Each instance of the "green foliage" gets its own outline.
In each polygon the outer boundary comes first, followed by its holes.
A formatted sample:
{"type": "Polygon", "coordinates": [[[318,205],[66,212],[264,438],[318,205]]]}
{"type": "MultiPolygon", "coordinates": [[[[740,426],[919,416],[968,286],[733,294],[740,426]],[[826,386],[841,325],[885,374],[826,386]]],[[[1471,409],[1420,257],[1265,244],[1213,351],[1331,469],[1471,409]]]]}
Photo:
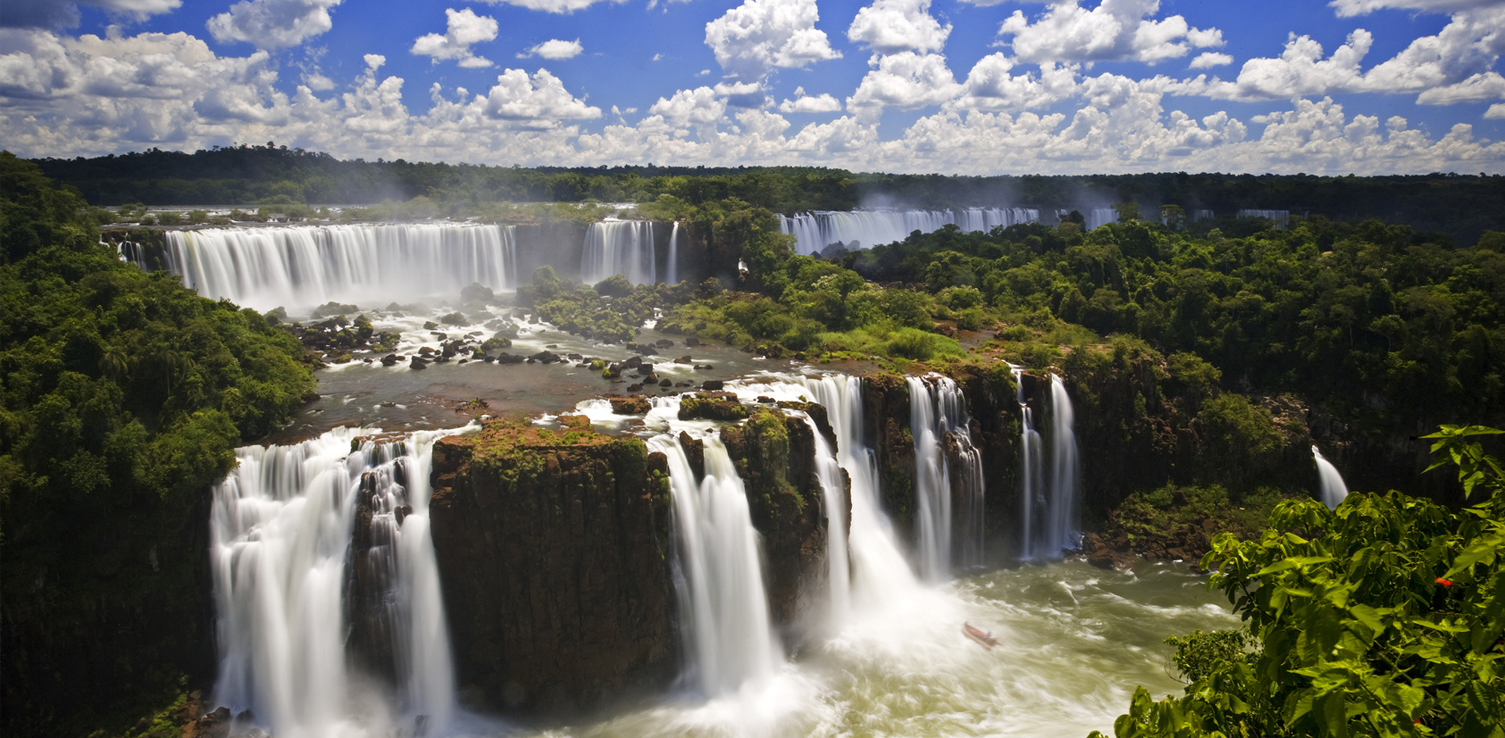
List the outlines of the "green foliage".
{"type": "Polygon", "coordinates": [[[1259,540],[1243,541],[1222,534],[1202,564],[1215,571],[1210,584],[1225,591],[1259,646],[1258,654],[1202,647],[1188,657],[1190,684],[1183,695],[1155,703],[1143,689],[1135,693],[1129,713],[1114,723],[1116,736],[1267,735],[1351,736],[1505,736],[1505,530],[1500,512],[1505,483],[1499,464],[1472,438],[1499,433],[1492,429],[1448,427],[1431,436],[1443,462],[1457,463],[1461,480],[1491,499],[1460,512],[1395,492],[1379,495],[1353,493],[1334,511],[1310,500],[1279,504],[1259,540]]]}
{"type": "Polygon", "coordinates": [[[1252,663],[1257,657],[1257,643],[1247,631],[1239,629],[1205,632],[1196,630],[1184,636],[1171,636],[1164,641],[1175,649],[1171,661],[1183,682],[1194,683],[1212,675],[1217,669],[1224,668],[1229,664],[1252,663]]]}
{"type": "Polygon", "coordinates": [[[32,180],[13,190],[9,171],[2,211],[26,222],[7,221],[8,232],[38,238],[9,252],[22,257],[0,267],[0,557],[3,561],[4,695],[9,725],[44,722],[67,684],[70,716],[93,714],[77,707],[78,684],[103,684],[90,702],[103,709],[122,696],[156,689],[206,634],[193,632],[205,605],[201,578],[206,550],[201,537],[206,489],[232,468],[234,446],[278,429],[315,388],[310,371],[299,363],[300,344],[256,312],[199,297],[165,272],[147,273],[122,262],[63,207],[82,202],[32,180]]]}

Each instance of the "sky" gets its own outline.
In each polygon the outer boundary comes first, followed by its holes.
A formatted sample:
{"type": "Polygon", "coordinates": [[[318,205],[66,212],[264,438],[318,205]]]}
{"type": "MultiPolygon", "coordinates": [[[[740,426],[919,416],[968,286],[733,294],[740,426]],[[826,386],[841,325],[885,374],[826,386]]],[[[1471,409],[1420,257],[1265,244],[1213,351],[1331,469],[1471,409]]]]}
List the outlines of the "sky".
{"type": "Polygon", "coordinates": [[[0,147],[25,157],[71,158],[151,149],[182,150],[271,142],[353,158],[531,166],[672,165],[813,165],[872,171],[960,174],[1073,174],[1165,171],[1334,174],[1505,173],[1505,0],[1054,0],[1046,3],[997,0],[499,0],[416,2],[409,0],[3,0],[0,4],[0,147]]]}

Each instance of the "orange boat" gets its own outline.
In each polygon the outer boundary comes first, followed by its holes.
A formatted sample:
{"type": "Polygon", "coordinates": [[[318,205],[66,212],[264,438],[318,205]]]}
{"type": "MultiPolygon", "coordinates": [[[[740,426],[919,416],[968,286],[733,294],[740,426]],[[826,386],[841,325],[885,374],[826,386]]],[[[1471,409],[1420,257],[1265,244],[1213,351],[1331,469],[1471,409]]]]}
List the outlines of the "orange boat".
{"type": "Polygon", "coordinates": [[[997,640],[992,636],[990,632],[984,631],[968,623],[964,623],[963,632],[967,637],[976,642],[987,650],[991,651],[993,647],[999,645],[997,640]]]}

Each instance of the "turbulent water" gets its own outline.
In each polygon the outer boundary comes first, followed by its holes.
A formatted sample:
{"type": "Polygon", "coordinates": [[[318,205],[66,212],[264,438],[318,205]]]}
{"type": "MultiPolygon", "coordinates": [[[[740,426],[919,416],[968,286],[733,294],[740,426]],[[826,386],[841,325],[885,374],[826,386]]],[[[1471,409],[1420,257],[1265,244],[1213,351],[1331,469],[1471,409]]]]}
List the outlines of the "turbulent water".
{"type": "Polygon", "coordinates": [[[964,231],[989,231],[996,227],[1039,221],[1039,210],[1020,208],[969,208],[954,210],[883,210],[819,211],[779,217],[781,231],[796,237],[796,250],[802,254],[819,253],[832,244],[841,243],[848,249],[866,248],[901,241],[915,231],[929,233],[954,224],[964,231]]]}
{"type": "Polygon", "coordinates": [[[1182,685],[1168,675],[1166,635],[1237,626],[1221,595],[1206,591],[1205,580],[1171,565],[1146,566],[1136,573],[1105,572],[1076,562],[975,574],[946,585],[921,588],[886,608],[863,610],[831,639],[803,652],[760,688],[708,700],[685,696],[589,722],[571,723],[526,736],[609,738],[633,736],[873,736],[917,738],[958,735],[1080,737],[1095,729],[1110,732],[1114,718],[1125,711],[1136,684],[1159,696],[1179,691],[1182,685]],[[962,621],[991,631],[1001,645],[988,652],[960,632],[962,621]]]}
{"type": "Polygon", "coordinates": [[[350,302],[358,299],[408,302],[441,295],[455,298],[464,286],[477,282],[494,289],[514,288],[518,278],[516,248],[512,226],[435,223],[295,226],[167,231],[164,257],[168,271],[183,277],[184,284],[211,299],[224,299],[263,311],[282,306],[291,311],[310,308],[329,301],[350,302]]]}

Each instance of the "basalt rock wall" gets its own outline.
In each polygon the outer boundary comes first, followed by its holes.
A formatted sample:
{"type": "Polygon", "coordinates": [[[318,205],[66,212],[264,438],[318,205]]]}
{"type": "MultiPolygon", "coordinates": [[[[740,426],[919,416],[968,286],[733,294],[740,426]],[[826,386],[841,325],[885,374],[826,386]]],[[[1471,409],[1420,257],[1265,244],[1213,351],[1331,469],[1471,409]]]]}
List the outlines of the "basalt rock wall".
{"type": "MultiPolygon", "coordinates": [[[[724,426],[720,435],[745,484],[753,524],[764,538],[771,614],[778,625],[787,631],[798,627],[821,593],[826,591],[828,514],[850,515],[849,510],[826,511],[815,463],[815,439],[809,423],[771,407],[754,408],[745,424],[724,426]]],[[[816,425],[825,425],[823,412],[816,425]]]]}
{"type": "Polygon", "coordinates": [[[601,706],[619,698],[663,689],[680,670],[669,559],[670,543],[667,467],[662,455],[649,453],[640,438],[597,435],[582,418],[564,419],[574,426],[556,431],[496,420],[477,435],[442,439],[435,446],[431,518],[462,699],[468,703],[511,712],[554,712],[601,706]]]}

